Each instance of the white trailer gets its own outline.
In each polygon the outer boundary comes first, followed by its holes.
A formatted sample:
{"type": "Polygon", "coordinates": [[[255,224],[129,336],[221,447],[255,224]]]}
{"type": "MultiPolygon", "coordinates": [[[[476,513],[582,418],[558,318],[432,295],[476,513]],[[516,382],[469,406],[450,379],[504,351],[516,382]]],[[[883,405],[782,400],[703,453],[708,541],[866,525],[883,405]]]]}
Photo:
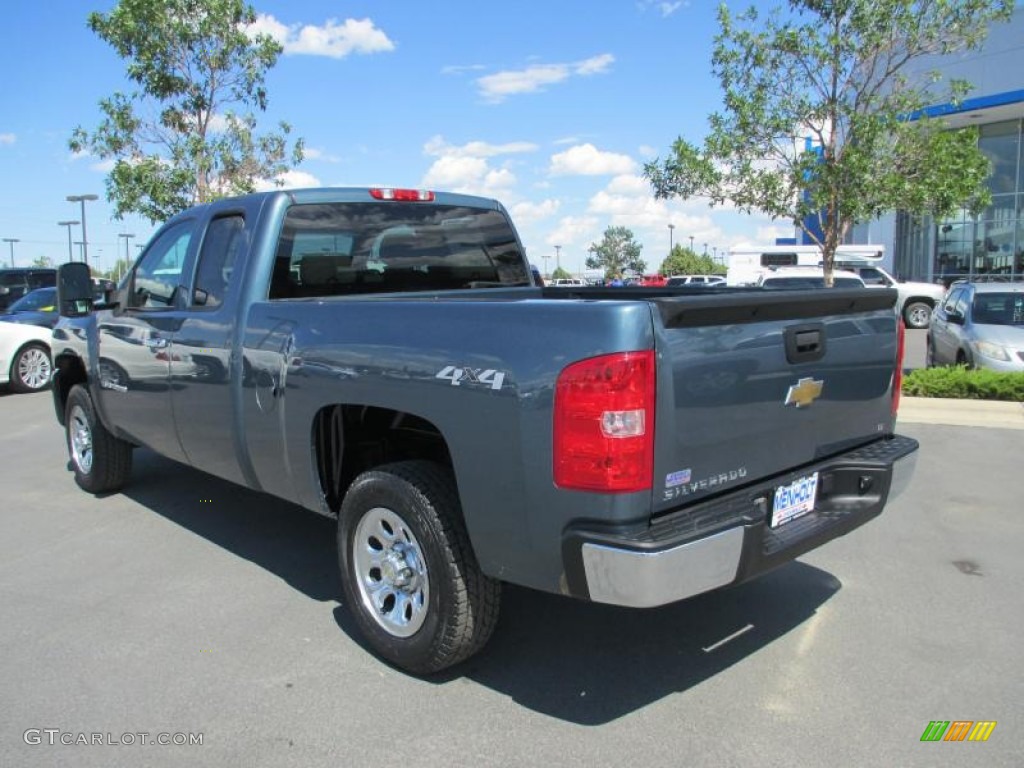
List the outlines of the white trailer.
{"type": "MultiPolygon", "coordinates": [[[[820,247],[813,245],[769,245],[765,246],[736,246],[730,249],[726,284],[736,286],[757,284],[761,275],[773,268],[789,266],[820,266],[823,260],[820,247]]],[[[884,258],[884,245],[841,245],[837,250],[835,262],[881,265],[884,258]]]]}

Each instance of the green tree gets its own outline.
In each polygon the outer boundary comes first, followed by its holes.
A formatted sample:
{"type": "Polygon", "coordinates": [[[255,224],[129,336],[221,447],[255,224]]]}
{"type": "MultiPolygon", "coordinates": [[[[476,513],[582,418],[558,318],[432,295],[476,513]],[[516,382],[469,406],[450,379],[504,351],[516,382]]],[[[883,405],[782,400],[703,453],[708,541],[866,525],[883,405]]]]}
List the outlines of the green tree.
{"type": "Polygon", "coordinates": [[[786,14],[780,7],[764,18],[753,8],[733,17],[723,3],[719,10],[720,31],[715,40],[711,65],[724,93],[724,110],[709,117],[710,131],[701,148],[679,137],[667,159],[647,164],[644,171],[659,198],[707,196],[713,205],[729,201],[743,211],[759,210],[774,218],[789,219],[822,248],[827,280],[830,285],[835,251],[853,224],[896,210],[942,217],[965,205],[976,211],[987,205],[989,164],[977,146],[975,130],[948,131],[941,120],[922,116],[926,105],[962,99],[971,86],[960,80],[944,84],[919,61],[924,57],[978,48],[992,23],[1010,18],[1014,0],[788,0],[786,14]]]}
{"type": "Polygon", "coordinates": [[[606,278],[611,279],[627,270],[643,275],[647,264],[639,257],[643,246],[635,242],[633,232],[622,226],[609,226],[604,232],[602,240],[598,243],[591,244],[588,250],[591,255],[586,258],[587,269],[604,269],[606,278]]]}
{"type": "Polygon", "coordinates": [[[112,267],[106,270],[95,272],[93,276],[117,281],[132,267],[133,262],[123,258],[119,258],[114,263],[112,267]]]}
{"type": "Polygon", "coordinates": [[[51,258],[45,255],[41,255],[36,257],[32,262],[32,267],[44,268],[48,268],[53,267],[53,262],[51,258]]]}
{"type": "Polygon", "coordinates": [[[677,244],[673,248],[670,254],[662,263],[658,273],[664,276],[698,274],[725,274],[725,268],[715,262],[713,258],[705,254],[698,254],[691,249],[677,244]]]}
{"type": "Polygon", "coordinates": [[[275,132],[257,135],[254,109],[265,111],[267,104],[265,77],[283,48],[267,35],[251,35],[245,30],[256,18],[254,9],[240,0],[121,0],[110,13],[90,13],[87,25],[126,61],[127,78],[139,88],[130,94],[118,92],[99,102],[103,120],[92,133],[78,126],[69,141],[69,148],[115,162],[105,185],[117,219],[128,213],[138,213],[153,221],[163,220],[186,207],[222,196],[253,191],[256,179],[273,179],[303,159],[302,140],[289,144],[290,126],[282,121],[275,132]]]}

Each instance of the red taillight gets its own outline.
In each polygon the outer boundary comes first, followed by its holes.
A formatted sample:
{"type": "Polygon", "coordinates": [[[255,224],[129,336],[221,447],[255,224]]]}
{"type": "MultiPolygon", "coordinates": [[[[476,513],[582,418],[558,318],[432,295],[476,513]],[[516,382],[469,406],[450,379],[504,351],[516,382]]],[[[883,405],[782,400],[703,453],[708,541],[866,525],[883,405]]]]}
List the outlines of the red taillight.
{"type": "Polygon", "coordinates": [[[893,417],[896,417],[900,401],[902,384],[905,347],[905,326],[903,320],[899,318],[897,332],[897,343],[896,368],[893,379],[892,412],[893,417]]]}
{"type": "Polygon", "coordinates": [[[618,353],[583,360],[566,367],[559,375],[556,386],[554,408],[553,481],[560,488],[605,492],[634,492],[652,488],[655,391],[655,358],[653,350],[618,353]]]}
{"type": "Polygon", "coordinates": [[[404,189],[384,188],[373,188],[369,190],[371,197],[379,200],[417,202],[430,202],[435,200],[434,192],[429,190],[404,189]]]}

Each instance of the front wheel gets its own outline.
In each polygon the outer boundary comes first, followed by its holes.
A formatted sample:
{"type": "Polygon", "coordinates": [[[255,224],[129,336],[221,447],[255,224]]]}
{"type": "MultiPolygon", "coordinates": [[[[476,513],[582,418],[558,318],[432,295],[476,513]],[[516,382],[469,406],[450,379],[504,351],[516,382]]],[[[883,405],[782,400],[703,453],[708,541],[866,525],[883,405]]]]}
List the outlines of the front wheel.
{"type": "Polygon", "coordinates": [[[911,301],[904,309],[904,319],[908,328],[917,329],[926,329],[929,325],[932,312],[932,308],[928,303],[921,301],[911,301]]]}
{"type": "Polygon", "coordinates": [[[386,465],[359,475],[346,493],[338,518],[338,554],[345,600],[357,625],[374,651],[393,664],[417,674],[429,674],[459,663],[481,649],[492,633],[498,617],[501,585],[481,572],[461,518],[456,487],[449,471],[431,462],[409,461],[386,465]]]}
{"type": "Polygon", "coordinates": [[[38,392],[49,386],[52,372],[52,365],[49,351],[44,344],[32,343],[25,346],[15,355],[10,371],[10,386],[13,391],[23,393],[38,392]]]}
{"type": "Polygon", "coordinates": [[[82,489],[91,493],[100,493],[117,490],[123,486],[131,473],[132,461],[132,445],[110,433],[97,417],[89,392],[83,385],[75,385],[70,391],[66,405],[65,428],[70,459],[76,482],[82,489]]]}

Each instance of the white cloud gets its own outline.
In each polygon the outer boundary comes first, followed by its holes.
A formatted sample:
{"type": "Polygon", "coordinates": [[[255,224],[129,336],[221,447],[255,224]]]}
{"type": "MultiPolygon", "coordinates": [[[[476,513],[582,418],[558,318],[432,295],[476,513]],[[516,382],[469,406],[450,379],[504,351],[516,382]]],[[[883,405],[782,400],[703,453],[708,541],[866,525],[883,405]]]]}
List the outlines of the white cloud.
{"type": "Polygon", "coordinates": [[[89,166],[91,170],[101,173],[107,174],[113,171],[116,163],[113,158],[109,158],[96,163],[89,166]]]}
{"type": "Polygon", "coordinates": [[[0,145],[10,145],[16,143],[16,135],[12,133],[0,133],[0,145]]]}
{"type": "Polygon", "coordinates": [[[265,191],[277,189],[293,189],[322,186],[320,180],[315,176],[307,172],[291,169],[270,180],[262,179],[255,181],[255,191],[265,191]]]}
{"type": "Polygon", "coordinates": [[[610,54],[601,54],[578,62],[568,63],[538,64],[529,66],[524,69],[503,71],[481,77],[476,80],[481,94],[487,102],[496,103],[504,101],[508,96],[541,91],[547,86],[563,82],[574,76],[588,76],[607,72],[614,60],[614,56],[610,54]]]}
{"type": "Polygon", "coordinates": [[[561,206],[560,200],[546,199],[539,202],[525,201],[514,204],[511,208],[510,212],[513,220],[518,226],[525,225],[547,218],[557,213],[561,206]]]}
{"type": "Polygon", "coordinates": [[[469,72],[481,71],[487,68],[481,64],[473,64],[471,65],[447,65],[441,68],[441,73],[447,75],[457,75],[469,72]]]}
{"type": "Polygon", "coordinates": [[[676,0],[671,2],[663,0],[639,0],[638,7],[643,11],[653,8],[657,10],[663,18],[667,17],[673,14],[682,7],[689,7],[690,3],[689,0],[676,0]]]}
{"type": "Polygon", "coordinates": [[[572,66],[574,73],[581,76],[587,76],[606,73],[611,65],[615,61],[615,57],[611,54],[602,54],[582,61],[572,66]]]}
{"type": "Polygon", "coordinates": [[[566,249],[574,251],[586,250],[591,243],[599,239],[600,220],[593,216],[568,216],[562,218],[554,230],[546,237],[545,241],[549,246],[561,245],[563,249],[563,261],[567,256],[566,249]]]}
{"type": "Polygon", "coordinates": [[[420,185],[425,188],[467,193],[494,197],[514,186],[517,178],[506,168],[492,169],[484,158],[465,156],[445,155],[436,160],[427,171],[420,185]]]}
{"type": "Polygon", "coordinates": [[[593,144],[588,143],[572,147],[564,152],[552,156],[549,171],[552,175],[592,175],[623,174],[632,172],[635,168],[635,162],[627,155],[600,151],[593,144]]]}
{"type": "Polygon", "coordinates": [[[207,124],[207,128],[210,133],[221,134],[225,132],[228,127],[228,121],[225,115],[218,114],[213,114],[207,124]]]}
{"type": "Polygon", "coordinates": [[[366,54],[392,51],[396,46],[382,30],[378,29],[371,19],[347,19],[340,23],[334,19],[330,19],[321,26],[296,24],[285,25],[270,14],[260,14],[255,22],[247,30],[250,35],[266,34],[282,45],[286,55],[310,55],[343,58],[353,53],[366,54]]]}
{"type": "Polygon", "coordinates": [[[318,148],[312,147],[304,147],[303,150],[304,159],[311,160],[316,160],[329,163],[337,163],[341,162],[341,158],[318,148]]]}
{"type": "Polygon", "coordinates": [[[425,154],[437,158],[423,177],[422,184],[426,188],[447,190],[494,197],[508,195],[509,191],[517,182],[516,176],[507,166],[493,167],[489,159],[504,155],[536,152],[537,145],[527,142],[512,142],[501,144],[494,144],[482,141],[472,141],[462,145],[451,145],[439,134],[426,141],[423,149],[425,154]]]}
{"type": "Polygon", "coordinates": [[[471,157],[484,158],[507,154],[534,152],[538,149],[537,145],[529,142],[513,142],[502,144],[492,144],[480,141],[473,141],[461,146],[452,145],[446,142],[442,136],[436,135],[427,141],[424,147],[424,151],[427,155],[442,157],[471,157]]]}

